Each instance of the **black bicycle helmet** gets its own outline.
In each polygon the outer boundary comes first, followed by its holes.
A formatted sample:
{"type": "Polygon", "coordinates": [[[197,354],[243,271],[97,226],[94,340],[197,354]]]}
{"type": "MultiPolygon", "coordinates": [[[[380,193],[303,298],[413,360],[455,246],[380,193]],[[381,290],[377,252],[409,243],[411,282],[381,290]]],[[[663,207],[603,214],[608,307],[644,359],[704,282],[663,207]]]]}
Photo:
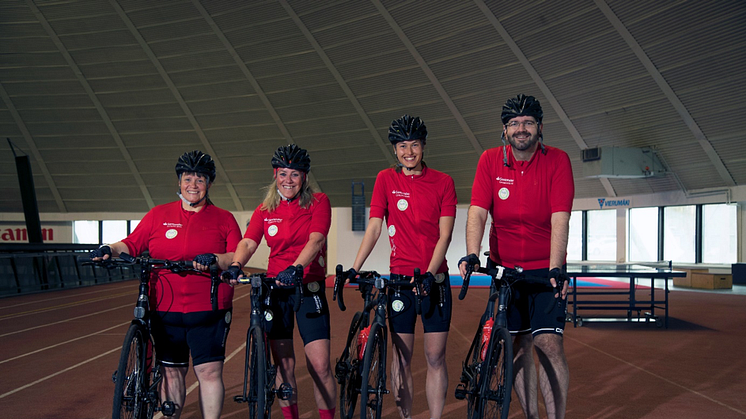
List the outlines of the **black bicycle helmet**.
{"type": "Polygon", "coordinates": [[[279,147],[274,154],[271,161],[272,167],[276,169],[283,168],[287,168],[300,171],[305,173],[309,173],[311,160],[306,150],[301,148],[294,144],[290,144],[288,145],[279,147]]]}
{"type": "Polygon", "coordinates": [[[517,97],[509,99],[502,108],[501,118],[503,125],[506,125],[510,119],[521,116],[531,116],[535,118],[538,124],[542,124],[543,112],[539,101],[532,96],[526,96],[520,93],[517,97]]]}
{"type": "Polygon", "coordinates": [[[194,151],[184,153],[179,159],[175,167],[176,174],[180,177],[182,173],[195,173],[202,174],[208,177],[210,182],[212,183],[216,176],[216,168],[211,156],[198,150],[192,150],[194,151]]]}
{"type": "Polygon", "coordinates": [[[427,134],[427,130],[425,124],[421,121],[419,117],[412,117],[408,115],[404,115],[400,118],[392,121],[388,134],[388,138],[392,145],[396,144],[403,141],[417,140],[421,140],[423,144],[426,142],[427,134]]]}

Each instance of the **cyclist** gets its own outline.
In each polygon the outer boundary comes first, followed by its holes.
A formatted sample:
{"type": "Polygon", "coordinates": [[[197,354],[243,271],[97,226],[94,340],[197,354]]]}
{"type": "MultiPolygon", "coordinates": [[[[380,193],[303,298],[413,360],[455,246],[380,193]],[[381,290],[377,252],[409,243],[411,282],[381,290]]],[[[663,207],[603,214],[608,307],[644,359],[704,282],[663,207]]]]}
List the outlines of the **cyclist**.
{"type": "MultiPolygon", "coordinates": [[[[264,200],[253,213],[243,238],[238,246],[229,270],[236,279],[240,274],[240,270],[252,257],[264,236],[270,249],[267,275],[278,279],[281,285],[289,285],[300,279],[296,277],[295,265],[303,265],[303,302],[299,311],[295,315],[301,337],[304,343],[307,366],[313,381],[315,398],[321,419],[333,419],[336,408],[336,383],[331,369],[330,354],[330,317],[325,291],[325,279],[326,239],[331,223],[331,208],[329,200],[325,194],[316,192],[309,182],[310,158],[306,150],[294,144],[277,148],[271,160],[274,171],[274,180],[269,186],[264,200]]],[[[293,347],[294,311],[295,296],[293,289],[280,289],[273,292],[273,297],[269,307],[272,317],[266,317],[266,326],[272,352],[278,367],[277,385],[288,382],[295,392],[290,399],[279,401],[284,417],[298,419],[297,388],[294,370],[296,361],[293,347]]]]}
{"type": "MultiPolygon", "coordinates": [[[[150,288],[151,309],[155,310],[151,323],[159,359],[164,369],[164,377],[161,391],[163,400],[174,401],[176,408],[174,418],[178,419],[182,411],[186,394],[185,378],[188,370],[190,352],[195,374],[199,382],[200,403],[203,419],[217,419],[221,414],[224,397],[224,386],[222,378],[226,339],[230,328],[232,310],[233,288],[222,282],[218,289],[218,312],[212,312],[210,277],[193,272],[175,273],[162,271],[154,273],[150,288]]],[[[216,176],[215,163],[208,154],[195,150],[184,154],[178,159],[175,169],[178,179],[178,201],[157,206],[148,212],[130,235],[121,241],[104,246],[90,253],[94,260],[108,259],[125,252],[136,257],[147,250],[152,258],[174,260],[192,260],[195,268],[205,272],[214,262],[222,269],[227,269],[232,260],[235,249],[241,238],[240,228],[231,213],[215,206],[209,199],[208,192],[216,176]]]]}
{"type": "MultiPolygon", "coordinates": [[[[380,235],[385,217],[391,249],[390,268],[392,279],[413,275],[415,267],[424,273],[423,284],[426,294],[423,301],[422,321],[424,332],[424,346],[428,369],[425,387],[431,418],[440,418],[444,407],[448,381],[445,359],[447,335],[450,327],[452,298],[445,254],[450,243],[455,218],[457,201],[454,183],[452,177],[428,167],[423,160],[427,134],[426,126],[419,118],[405,115],[391,123],[388,137],[397,160],[396,166],[378,172],[371,201],[369,224],[349,275],[350,280],[354,277],[372,251],[380,235]]],[[[414,290],[391,290],[391,303],[388,308],[394,346],[391,372],[392,388],[400,414],[404,419],[412,416],[413,384],[411,369],[416,318],[414,290]]]]}
{"type": "MultiPolygon", "coordinates": [[[[521,95],[508,100],[502,108],[503,144],[507,140],[508,144],[485,151],[480,158],[474,179],[466,229],[467,256],[458,261],[461,275],[465,274],[466,264],[479,265],[478,255],[488,212],[493,220],[489,235],[490,261],[509,267],[521,266],[531,275],[548,277],[554,286],[558,277],[564,274],[570,215],[574,196],[574,184],[570,160],[564,151],[543,144],[542,131],[543,112],[540,103],[534,97],[521,95]]],[[[508,308],[508,327],[514,339],[514,388],[527,418],[538,418],[538,397],[536,371],[533,354],[535,348],[539,361],[539,382],[549,418],[564,418],[569,381],[569,372],[563,346],[566,301],[559,305],[554,304],[554,311],[545,315],[545,309],[556,296],[551,290],[522,282],[513,287],[513,297],[508,308]]],[[[567,282],[560,293],[566,298],[567,282]]]]}

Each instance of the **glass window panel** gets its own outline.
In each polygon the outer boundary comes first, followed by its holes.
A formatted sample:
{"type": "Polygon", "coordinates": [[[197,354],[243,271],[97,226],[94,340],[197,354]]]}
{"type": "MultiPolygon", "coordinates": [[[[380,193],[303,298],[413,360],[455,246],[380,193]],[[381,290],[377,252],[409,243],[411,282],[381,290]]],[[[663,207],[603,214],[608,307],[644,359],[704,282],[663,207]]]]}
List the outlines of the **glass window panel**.
{"type": "Polygon", "coordinates": [[[126,220],[104,220],[102,223],[102,239],[104,244],[108,244],[117,242],[123,240],[127,235],[127,224],[126,220]]]}
{"type": "Polygon", "coordinates": [[[594,210],[587,212],[588,256],[588,260],[599,261],[616,261],[616,210],[594,210]]]}
{"type": "Polygon", "coordinates": [[[658,260],[658,227],[659,223],[658,216],[658,207],[650,208],[635,208],[629,210],[629,232],[628,236],[629,248],[628,261],[642,261],[653,262],[658,260]]]}
{"type": "Polygon", "coordinates": [[[90,244],[99,244],[99,221],[80,220],[78,221],[73,221],[73,243],[90,244]]]}
{"type": "Polygon", "coordinates": [[[737,227],[736,223],[737,215],[737,208],[735,205],[723,204],[715,204],[711,205],[703,205],[703,263],[726,263],[728,264],[737,262],[737,227]]]}
{"type": "Polygon", "coordinates": [[[567,252],[567,260],[578,261],[582,260],[582,211],[572,211],[569,226],[569,232],[567,252]]]}
{"type": "Polygon", "coordinates": [[[664,208],[664,259],[679,262],[695,263],[695,242],[696,208],[692,204],[691,206],[673,206],[664,208]]]}
{"type": "Polygon", "coordinates": [[[129,233],[130,233],[135,230],[135,229],[139,224],[141,220],[130,220],[130,229],[129,233]]]}

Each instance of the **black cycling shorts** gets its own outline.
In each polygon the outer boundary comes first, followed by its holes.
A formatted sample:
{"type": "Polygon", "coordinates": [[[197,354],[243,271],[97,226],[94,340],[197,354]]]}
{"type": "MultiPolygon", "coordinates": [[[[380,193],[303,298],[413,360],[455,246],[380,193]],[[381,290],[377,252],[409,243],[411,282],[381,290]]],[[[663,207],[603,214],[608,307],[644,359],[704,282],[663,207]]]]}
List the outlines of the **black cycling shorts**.
{"type": "Polygon", "coordinates": [[[326,297],[325,280],[303,284],[303,301],[297,314],[292,310],[296,299],[295,294],[295,289],[284,288],[280,289],[276,288],[272,292],[269,306],[265,308],[265,329],[270,340],[293,339],[294,322],[296,318],[301,337],[305,345],[313,341],[323,339],[330,339],[330,314],[326,297]]]}
{"type": "MultiPolygon", "coordinates": [[[[436,282],[432,284],[431,292],[422,299],[421,306],[422,311],[421,316],[424,333],[449,331],[450,327],[452,311],[452,295],[449,277],[448,273],[436,274],[436,282]]],[[[392,332],[411,334],[415,332],[415,325],[417,320],[416,305],[416,295],[412,289],[394,287],[388,290],[389,299],[388,312],[389,321],[392,332]]],[[[399,276],[394,274],[390,276],[395,280],[399,280],[399,276]]]]}
{"type": "MultiPolygon", "coordinates": [[[[524,282],[518,282],[512,286],[511,299],[507,309],[508,327],[512,335],[529,334],[536,335],[544,333],[563,335],[565,326],[566,306],[566,298],[558,306],[552,289],[540,284],[531,284],[524,282]],[[553,308],[548,314],[544,312],[551,303],[553,308]]],[[[527,275],[546,278],[550,269],[524,270],[527,275]]]]}
{"type": "Polygon", "coordinates": [[[155,312],[151,319],[151,326],[158,358],[161,364],[171,367],[188,367],[190,352],[194,366],[215,361],[223,361],[225,357],[225,346],[232,318],[232,309],[222,309],[224,310],[187,313],[163,312],[155,312]]]}

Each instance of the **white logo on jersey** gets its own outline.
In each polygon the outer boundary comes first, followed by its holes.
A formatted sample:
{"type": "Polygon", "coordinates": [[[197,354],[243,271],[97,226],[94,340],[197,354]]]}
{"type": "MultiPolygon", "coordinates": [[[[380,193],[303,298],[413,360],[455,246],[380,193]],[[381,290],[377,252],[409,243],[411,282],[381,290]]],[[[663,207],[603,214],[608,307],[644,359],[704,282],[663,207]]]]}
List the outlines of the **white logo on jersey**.
{"type": "Polygon", "coordinates": [[[500,199],[505,200],[509,197],[510,193],[508,189],[509,188],[504,187],[499,190],[498,195],[500,199]]]}
{"type": "Polygon", "coordinates": [[[397,208],[401,211],[405,211],[408,207],[408,201],[405,199],[400,199],[397,203],[397,208]]]}
{"type": "Polygon", "coordinates": [[[175,229],[170,229],[166,231],[165,236],[167,239],[171,239],[175,238],[178,234],[178,231],[175,229]]]}
{"type": "Polygon", "coordinates": [[[268,235],[274,237],[278,232],[278,226],[276,225],[272,225],[268,227],[268,235]]]}
{"type": "Polygon", "coordinates": [[[388,232],[390,237],[393,237],[396,233],[396,229],[394,225],[390,225],[388,228],[388,232]]]}

